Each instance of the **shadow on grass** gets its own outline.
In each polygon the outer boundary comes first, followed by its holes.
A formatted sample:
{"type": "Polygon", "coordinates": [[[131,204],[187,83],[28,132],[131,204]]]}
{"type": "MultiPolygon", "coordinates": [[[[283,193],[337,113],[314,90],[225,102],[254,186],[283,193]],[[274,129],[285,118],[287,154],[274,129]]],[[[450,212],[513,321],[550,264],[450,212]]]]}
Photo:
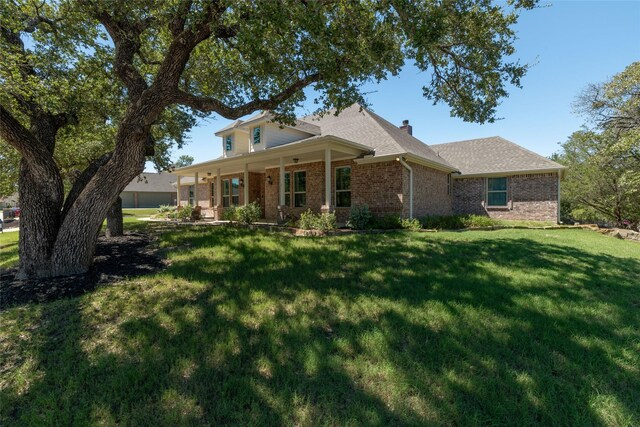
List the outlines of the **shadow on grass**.
{"type": "MultiPolygon", "coordinates": [[[[419,425],[424,424],[560,424],[581,425],[634,424],[640,414],[640,385],[634,348],[640,340],[639,290],[634,279],[640,272],[640,261],[629,258],[591,254],[574,248],[522,238],[497,238],[453,242],[403,234],[310,240],[229,229],[218,229],[171,235],[166,241],[190,255],[174,260],[162,283],[189,281],[192,288],[168,295],[131,285],[131,297],[148,311],[120,322],[109,318],[99,326],[86,324],[87,309],[79,299],[42,306],[42,326],[34,332],[34,359],[43,373],[22,393],[14,389],[1,391],[4,423],[91,424],[101,421],[129,424],[311,424],[419,425]],[[87,351],[86,341],[111,325],[119,337],[87,351]]],[[[112,306],[123,303],[123,297],[113,299],[112,306]]]]}

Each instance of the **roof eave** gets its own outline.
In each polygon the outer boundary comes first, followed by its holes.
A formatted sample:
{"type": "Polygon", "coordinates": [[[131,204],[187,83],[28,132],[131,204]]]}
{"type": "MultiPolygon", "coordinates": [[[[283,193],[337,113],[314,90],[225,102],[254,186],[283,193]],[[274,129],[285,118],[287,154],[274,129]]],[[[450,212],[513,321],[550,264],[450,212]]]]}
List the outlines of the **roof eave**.
{"type": "Polygon", "coordinates": [[[562,178],[567,168],[563,166],[553,168],[527,169],[514,170],[491,172],[467,173],[460,173],[459,175],[455,175],[454,178],[459,179],[467,178],[486,177],[498,177],[508,175],[534,174],[553,173],[560,173],[562,178]]]}

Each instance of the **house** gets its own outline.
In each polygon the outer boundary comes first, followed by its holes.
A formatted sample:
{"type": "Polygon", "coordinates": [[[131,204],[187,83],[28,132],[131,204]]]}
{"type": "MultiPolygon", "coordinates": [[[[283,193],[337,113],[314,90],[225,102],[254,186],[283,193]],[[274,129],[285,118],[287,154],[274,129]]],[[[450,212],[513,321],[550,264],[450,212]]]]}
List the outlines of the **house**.
{"type": "Polygon", "coordinates": [[[298,119],[291,127],[274,123],[270,114],[263,112],[243,121],[237,120],[216,133],[223,146],[223,154],[220,158],[175,170],[180,205],[199,204],[207,216],[219,219],[226,207],[255,201],[262,207],[266,220],[276,220],[288,214],[298,215],[306,209],[322,212],[335,212],[339,221],[346,221],[352,206],[367,204],[373,214],[379,216],[390,214],[412,217],[472,213],[507,219],[557,220],[559,208],[559,181],[564,167],[500,137],[485,138],[430,146],[412,136],[412,127],[407,120],[399,127],[356,104],[336,115],[331,112],[322,116],[309,116],[298,119]]]}
{"type": "Polygon", "coordinates": [[[176,180],[174,176],[168,173],[153,173],[145,172],[132,180],[125,188],[121,194],[123,208],[156,208],[162,205],[177,205],[177,193],[174,185],[176,180]]]}

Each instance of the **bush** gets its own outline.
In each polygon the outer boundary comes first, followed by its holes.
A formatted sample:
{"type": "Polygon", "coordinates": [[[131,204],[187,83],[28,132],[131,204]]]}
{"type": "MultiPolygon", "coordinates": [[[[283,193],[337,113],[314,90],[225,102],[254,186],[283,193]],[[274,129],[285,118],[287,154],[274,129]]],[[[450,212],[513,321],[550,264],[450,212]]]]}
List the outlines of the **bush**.
{"type": "Polygon", "coordinates": [[[473,227],[487,227],[496,225],[496,221],[486,216],[474,215],[455,215],[453,216],[428,216],[421,218],[422,227],[428,229],[453,229],[451,230],[473,227]]]}
{"type": "Polygon", "coordinates": [[[311,209],[308,209],[308,210],[302,213],[301,212],[300,218],[298,222],[298,227],[302,229],[309,230],[313,229],[315,224],[316,218],[315,220],[315,215],[311,209]]]}
{"type": "Polygon", "coordinates": [[[346,222],[347,227],[354,229],[361,230],[365,229],[370,224],[372,217],[371,213],[367,205],[361,205],[359,206],[354,206],[351,210],[347,224],[346,222]]]}
{"type": "Polygon", "coordinates": [[[193,211],[193,207],[189,205],[186,205],[177,210],[175,214],[175,218],[182,221],[186,221],[191,220],[191,218],[193,211]]]}
{"type": "Polygon", "coordinates": [[[336,217],[334,213],[323,213],[318,215],[316,219],[315,229],[324,232],[328,232],[336,229],[337,222],[336,217]]]}
{"type": "Polygon", "coordinates": [[[262,211],[260,207],[257,202],[253,202],[245,206],[239,207],[235,209],[235,220],[241,223],[246,224],[250,224],[256,221],[262,217],[262,211]]]}
{"type": "Polygon", "coordinates": [[[401,222],[401,226],[403,229],[414,230],[420,230],[422,226],[421,221],[416,218],[412,219],[402,219],[401,222]]]}
{"type": "Polygon", "coordinates": [[[159,218],[167,218],[171,219],[176,217],[176,208],[175,206],[167,205],[160,205],[158,209],[157,210],[157,214],[153,216],[159,218]]]}
{"type": "Polygon", "coordinates": [[[223,208],[223,212],[221,216],[222,220],[230,221],[232,222],[236,220],[236,206],[233,205],[228,207],[223,208]]]}
{"type": "Polygon", "coordinates": [[[337,221],[334,213],[328,213],[316,214],[309,209],[300,215],[300,218],[298,224],[299,228],[307,230],[316,230],[324,232],[333,231],[336,227],[337,221]]]}
{"type": "Polygon", "coordinates": [[[403,228],[402,224],[402,220],[400,216],[391,214],[385,216],[381,218],[374,218],[371,222],[371,228],[376,229],[382,229],[386,230],[399,229],[403,228]]]}

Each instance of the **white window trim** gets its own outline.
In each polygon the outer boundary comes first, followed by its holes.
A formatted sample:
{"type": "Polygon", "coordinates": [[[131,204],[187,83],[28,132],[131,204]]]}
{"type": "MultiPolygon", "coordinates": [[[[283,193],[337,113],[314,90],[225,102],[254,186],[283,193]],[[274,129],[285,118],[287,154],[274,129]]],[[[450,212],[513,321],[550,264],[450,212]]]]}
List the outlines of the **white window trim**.
{"type": "Polygon", "coordinates": [[[292,196],[293,194],[292,203],[293,207],[305,207],[307,206],[306,197],[306,192],[307,194],[306,188],[306,170],[295,170],[297,171],[293,171],[293,176],[292,174],[293,179],[291,183],[292,183],[293,188],[292,189],[292,196]],[[302,173],[300,172],[305,172],[305,191],[303,192],[295,191],[295,174],[298,173],[302,173]],[[298,194],[305,194],[305,201],[304,205],[300,206],[296,206],[295,196],[298,194]]]}
{"type": "Polygon", "coordinates": [[[234,136],[232,135],[228,135],[223,138],[224,144],[225,152],[232,152],[234,147],[234,136]],[[230,138],[230,149],[227,149],[227,139],[230,138]]]}
{"type": "Polygon", "coordinates": [[[241,195],[240,188],[240,178],[238,177],[232,177],[230,180],[230,200],[231,206],[240,206],[240,193],[241,195]],[[233,184],[233,180],[237,180],[238,184],[238,192],[237,196],[233,194],[234,189],[233,184]],[[238,203],[236,204],[233,203],[235,197],[239,198],[238,199],[238,203]]]}
{"type": "Polygon", "coordinates": [[[350,189],[348,190],[338,190],[337,187],[337,173],[338,169],[349,169],[350,171],[350,180],[351,178],[351,166],[338,166],[334,168],[334,203],[336,208],[348,208],[352,207],[352,203],[348,206],[338,206],[337,203],[338,198],[337,196],[339,192],[342,193],[348,192],[350,193],[352,192],[351,187],[351,180],[350,183],[350,189]]]}
{"type": "Polygon", "coordinates": [[[284,176],[285,174],[285,183],[284,187],[285,189],[284,193],[285,197],[284,196],[286,206],[290,207],[294,204],[291,196],[292,194],[292,188],[293,182],[291,178],[291,172],[289,171],[285,171],[284,176]],[[287,189],[286,182],[286,176],[289,175],[289,185],[287,189]],[[289,196],[289,202],[287,205],[286,201],[286,197],[287,193],[289,196]]]}
{"type": "Polygon", "coordinates": [[[487,177],[485,180],[485,200],[486,198],[485,207],[488,209],[494,208],[499,209],[509,208],[509,177],[505,176],[501,177],[487,177]],[[505,199],[506,202],[505,205],[489,205],[489,193],[505,193],[506,196],[505,199]],[[488,183],[489,179],[502,179],[503,177],[506,181],[505,190],[489,190],[488,183]]]}
{"type": "Polygon", "coordinates": [[[451,196],[452,192],[452,174],[450,173],[448,174],[447,175],[447,195],[450,196],[451,196]]]}
{"type": "Polygon", "coordinates": [[[191,184],[188,188],[188,202],[189,206],[195,206],[195,184],[191,184]]]}
{"type": "Polygon", "coordinates": [[[252,146],[262,144],[263,140],[263,131],[262,126],[255,126],[251,128],[251,137],[250,135],[251,140],[251,144],[252,146]],[[258,142],[257,143],[255,142],[254,133],[255,129],[259,129],[260,131],[260,137],[258,142]]]}
{"type": "Polygon", "coordinates": [[[231,206],[231,192],[232,194],[231,185],[231,180],[227,178],[222,180],[222,188],[223,186],[222,195],[222,203],[223,207],[229,207],[231,206]],[[225,183],[228,183],[229,194],[227,195],[224,194],[225,183]],[[225,198],[227,198],[229,202],[225,205],[225,198]]]}
{"type": "Polygon", "coordinates": [[[211,180],[210,183],[210,207],[214,207],[215,205],[215,181],[211,180]]]}

